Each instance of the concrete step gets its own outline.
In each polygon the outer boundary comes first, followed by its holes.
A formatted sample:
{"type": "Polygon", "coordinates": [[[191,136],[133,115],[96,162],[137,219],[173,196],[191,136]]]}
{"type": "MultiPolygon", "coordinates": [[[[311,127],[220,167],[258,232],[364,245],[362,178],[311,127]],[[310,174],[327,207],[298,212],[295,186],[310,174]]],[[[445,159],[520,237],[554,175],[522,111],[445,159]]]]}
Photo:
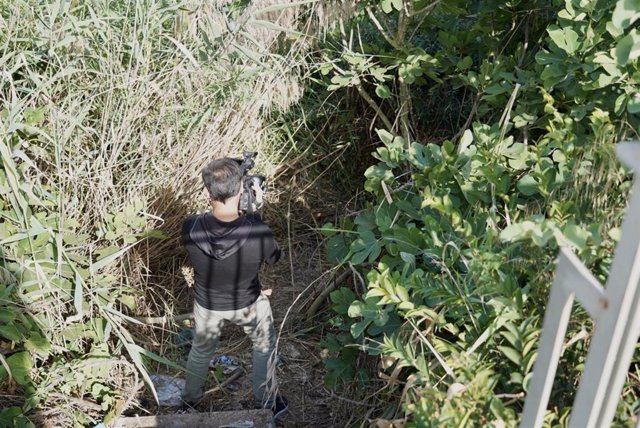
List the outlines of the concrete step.
{"type": "Polygon", "coordinates": [[[109,425],[112,428],[149,428],[153,427],[172,428],[197,428],[201,427],[216,428],[275,428],[272,411],[266,409],[255,409],[253,410],[227,411],[221,412],[176,414],[139,417],[123,417],[117,419],[109,425]]]}

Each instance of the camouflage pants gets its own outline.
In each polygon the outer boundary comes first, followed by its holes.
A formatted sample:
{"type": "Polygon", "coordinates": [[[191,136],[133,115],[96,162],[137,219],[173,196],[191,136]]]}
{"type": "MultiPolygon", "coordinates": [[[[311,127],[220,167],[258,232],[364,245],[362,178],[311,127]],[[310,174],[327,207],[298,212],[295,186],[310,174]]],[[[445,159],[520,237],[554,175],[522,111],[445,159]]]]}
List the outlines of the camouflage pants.
{"type": "Polygon", "coordinates": [[[196,402],[202,398],[203,393],[202,389],[208,373],[209,364],[218,345],[222,327],[227,321],[243,327],[244,332],[249,336],[253,344],[253,362],[252,373],[253,393],[257,403],[266,407],[271,404],[273,397],[269,397],[269,392],[275,384],[275,365],[269,375],[270,358],[274,352],[275,342],[275,333],[271,308],[268,298],[262,294],[251,306],[237,310],[223,311],[208,310],[195,303],[194,308],[195,327],[193,344],[188,358],[186,382],[183,400],[189,402],[196,402]]]}

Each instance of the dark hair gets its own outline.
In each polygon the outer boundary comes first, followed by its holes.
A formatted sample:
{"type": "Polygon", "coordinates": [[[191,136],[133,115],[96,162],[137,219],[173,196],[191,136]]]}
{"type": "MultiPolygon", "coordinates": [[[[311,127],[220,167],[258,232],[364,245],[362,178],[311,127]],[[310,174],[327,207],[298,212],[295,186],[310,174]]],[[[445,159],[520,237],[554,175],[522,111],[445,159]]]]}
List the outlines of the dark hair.
{"type": "Polygon", "coordinates": [[[228,199],[238,194],[240,187],[242,176],[242,171],[237,161],[229,158],[215,159],[202,169],[202,176],[204,184],[213,200],[224,203],[228,199]]]}

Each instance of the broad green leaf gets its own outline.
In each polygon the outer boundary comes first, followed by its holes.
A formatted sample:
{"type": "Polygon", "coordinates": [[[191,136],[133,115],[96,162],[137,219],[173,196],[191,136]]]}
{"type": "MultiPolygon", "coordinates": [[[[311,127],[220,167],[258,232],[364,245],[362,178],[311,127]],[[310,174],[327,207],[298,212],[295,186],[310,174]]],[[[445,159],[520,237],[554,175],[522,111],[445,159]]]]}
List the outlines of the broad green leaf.
{"type": "Polygon", "coordinates": [[[466,129],[468,130],[465,130],[460,140],[459,144],[458,153],[464,153],[469,147],[473,142],[473,135],[471,131],[472,130],[466,129]]]}
{"type": "MultiPolygon", "coordinates": [[[[28,352],[25,351],[16,353],[6,358],[6,362],[10,369],[11,376],[16,383],[22,386],[27,386],[31,381],[30,373],[33,366],[33,362],[28,352]]],[[[4,366],[5,365],[0,365],[0,381],[9,376],[4,366]]]]}
{"type": "Polygon", "coordinates": [[[609,237],[613,240],[617,242],[620,240],[621,236],[621,229],[619,228],[611,228],[607,233],[609,237]]]}
{"type": "Polygon", "coordinates": [[[510,347],[504,346],[498,346],[498,349],[510,360],[518,366],[522,365],[521,364],[522,359],[520,354],[514,349],[510,347]]]}
{"type": "Polygon", "coordinates": [[[640,95],[636,95],[629,98],[626,108],[629,113],[634,114],[640,113],[640,95]]]}
{"type": "Polygon", "coordinates": [[[324,363],[327,370],[324,381],[331,389],[341,384],[349,382],[354,378],[354,369],[352,364],[341,358],[330,358],[324,363]]]}
{"type": "Polygon", "coordinates": [[[525,232],[523,228],[520,224],[516,223],[517,224],[512,224],[506,227],[500,234],[500,239],[507,241],[513,241],[517,240],[522,239],[525,232]]]}
{"type": "Polygon", "coordinates": [[[520,179],[517,183],[517,187],[520,192],[526,196],[530,196],[534,195],[539,192],[539,183],[530,175],[526,175],[520,179]]]}
{"type": "Polygon", "coordinates": [[[338,231],[334,226],[332,223],[325,223],[319,230],[322,235],[329,237],[334,236],[338,231]]]}
{"type": "Polygon", "coordinates": [[[381,98],[382,99],[386,99],[390,97],[391,97],[391,92],[387,86],[383,84],[379,84],[378,86],[377,84],[375,91],[377,96],[381,98]]]}
{"type": "Polygon", "coordinates": [[[7,324],[5,325],[0,325],[0,336],[15,342],[19,342],[23,340],[23,335],[19,329],[13,324],[7,324]]]}
{"type": "Polygon", "coordinates": [[[355,301],[356,297],[352,290],[346,287],[342,287],[330,293],[330,298],[333,303],[332,309],[337,313],[344,315],[348,314],[349,308],[354,301],[355,301]]]}
{"type": "Polygon", "coordinates": [[[584,250],[589,236],[590,236],[589,232],[588,232],[579,226],[574,224],[568,224],[562,231],[564,236],[569,242],[573,246],[580,251],[584,250]]]}
{"type": "Polygon", "coordinates": [[[395,292],[396,294],[400,299],[401,300],[406,302],[410,301],[410,298],[406,288],[401,285],[397,285],[395,288],[395,292]]]}
{"type": "Polygon", "coordinates": [[[376,241],[370,244],[369,250],[368,263],[373,263],[379,257],[381,253],[382,247],[378,241],[376,241]]]}
{"type": "Polygon", "coordinates": [[[357,300],[353,301],[349,307],[347,312],[349,317],[353,318],[362,317],[364,316],[365,303],[361,301],[357,300]]]}
{"type": "Polygon", "coordinates": [[[391,133],[384,129],[376,129],[376,132],[383,143],[388,146],[392,144],[394,137],[391,133]]]}
{"type": "Polygon", "coordinates": [[[28,339],[24,342],[25,349],[31,352],[39,355],[44,358],[48,356],[51,350],[51,346],[49,342],[46,338],[41,335],[37,333],[31,333],[28,339]]]}
{"type": "Polygon", "coordinates": [[[616,27],[623,30],[633,24],[640,16],[640,2],[637,0],[618,0],[614,10],[611,22],[616,27]]]}
{"type": "Polygon", "coordinates": [[[360,337],[367,327],[371,322],[371,320],[367,319],[365,319],[360,321],[353,324],[352,325],[350,329],[350,332],[354,339],[360,337]]]}
{"type": "Polygon", "coordinates": [[[327,257],[330,262],[337,263],[342,263],[349,252],[349,246],[344,234],[337,234],[328,239],[327,244],[327,257]]]}
{"type": "Polygon", "coordinates": [[[44,120],[44,112],[42,108],[36,109],[31,108],[27,107],[23,113],[26,123],[30,125],[36,125],[44,120]]]}
{"type": "Polygon", "coordinates": [[[469,56],[465,56],[465,57],[458,61],[456,65],[457,68],[462,71],[466,70],[472,66],[473,65],[473,61],[471,57],[469,56]]]}
{"type": "Polygon", "coordinates": [[[579,37],[577,33],[571,28],[560,28],[555,25],[551,25],[547,31],[550,37],[555,43],[557,46],[569,54],[573,53],[578,49],[579,45],[579,37]]]}
{"type": "Polygon", "coordinates": [[[640,56],[640,33],[635,29],[634,29],[619,41],[616,47],[615,52],[616,61],[620,65],[625,65],[636,59],[640,56]]]}
{"type": "Polygon", "coordinates": [[[16,313],[13,309],[5,307],[1,307],[3,308],[0,308],[0,324],[9,324],[13,322],[16,318],[17,314],[16,313]]]}

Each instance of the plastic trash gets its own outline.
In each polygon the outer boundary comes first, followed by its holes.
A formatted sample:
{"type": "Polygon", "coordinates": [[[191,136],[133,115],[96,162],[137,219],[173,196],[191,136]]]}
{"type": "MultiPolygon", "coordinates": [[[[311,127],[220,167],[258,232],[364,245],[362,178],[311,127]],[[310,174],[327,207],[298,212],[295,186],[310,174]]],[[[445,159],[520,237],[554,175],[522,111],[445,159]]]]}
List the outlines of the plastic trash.
{"type": "Polygon", "coordinates": [[[223,374],[227,375],[235,371],[239,366],[238,362],[234,358],[224,355],[219,355],[213,357],[210,362],[209,366],[212,368],[220,364],[223,368],[223,374]]]}
{"type": "Polygon", "coordinates": [[[149,376],[156,390],[160,407],[161,406],[177,406],[181,405],[182,401],[181,397],[185,386],[185,379],[178,378],[166,375],[158,375],[154,374],[149,376]]]}

